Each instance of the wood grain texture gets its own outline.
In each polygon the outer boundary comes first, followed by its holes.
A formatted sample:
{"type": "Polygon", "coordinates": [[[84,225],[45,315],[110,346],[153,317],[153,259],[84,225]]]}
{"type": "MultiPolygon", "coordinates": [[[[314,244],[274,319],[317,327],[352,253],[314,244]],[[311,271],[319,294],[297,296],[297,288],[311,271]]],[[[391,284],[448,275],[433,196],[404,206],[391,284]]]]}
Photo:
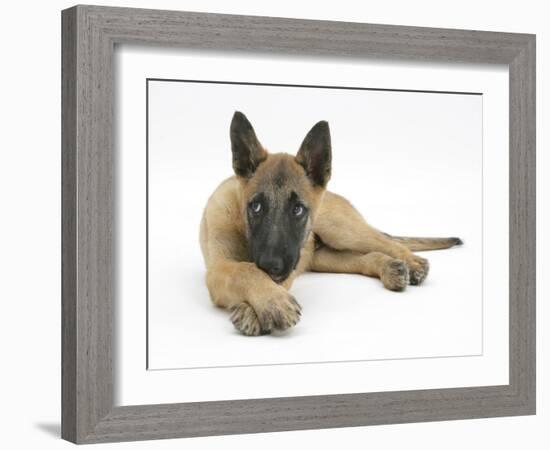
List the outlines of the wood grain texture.
{"type": "Polygon", "coordinates": [[[62,326],[62,435],[67,439],[74,441],[76,440],[76,360],[77,351],[76,318],[77,299],[76,288],[77,279],[76,274],[77,265],[76,254],[76,212],[77,208],[76,197],[76,95],[76,11],[73,9],[62,15],[62,34],[64,38],[62,44],[62,316],[61,320],[62,326]]]}
{"type": "Polygon", "coordinates": [[[535,413],[535,39],[533,35],[381,25],[86,6],[77,6],[62,12],[62,175],[63,233],[62,261],[62,437],[73,442],[84,443],[260,432],[530,414],[535,413]],[[498,64],[509,65],[510,78],[510,385],[501,386],[299,397],[159,405],[113,407],[113,322],[114,306],[113,222],[114,218],[113,163],[116,157],[113,134],[113,46],[119,43],[147,44],[207,50],[220,50],[337,58],[375,58],[498,64]]]}
{"type": "Polygon", "coordinates": [[[535,314],[536,298],[536,151],[536,119],[535,40],[533,39],[520,52],[509,65],[510,81],[510,137],[509,168],[510,172],[509,193],[510,221],[509,219],[510,249],[509,283],[510,301],[510,384],[518,390],[518,395],[535,409],[536,353],[536,318],[535,314]]]}
{"type": "Polygon", "coordinates": [[[113,403],[112,342],[112,306],[113,302],[112,257],[112,154],[112,82],[111,77],[112,43],[107,35],[95,27],[85,9],[77,7],[64,12],[63,22],[63,124],[63,169],[63,215],[69,227],[63,230],[63,282],[69,288],[62,293],[63,315],[63,401],[70,405],[68,412],[62,414],[62,437],[78,442],[92,433],[97,423],[111,411],[113,403]]]}

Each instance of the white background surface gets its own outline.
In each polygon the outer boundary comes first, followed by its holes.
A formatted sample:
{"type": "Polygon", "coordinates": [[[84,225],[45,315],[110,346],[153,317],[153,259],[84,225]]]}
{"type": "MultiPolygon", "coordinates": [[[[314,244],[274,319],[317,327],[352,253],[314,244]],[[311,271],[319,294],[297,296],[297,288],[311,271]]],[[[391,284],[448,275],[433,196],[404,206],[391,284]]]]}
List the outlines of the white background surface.
{"type": "Polygon", "coordinates": [[[482,354],[481,213],[482,175],[482,95],[462,95],[276,87],[150,81],[149,90],[149,369],[156,369],[428,357],[443,356],[478,355],[482,354]],[[432,272],[421,288],[410,287],[402,294],[391,293],[375,280],[356,275],[307,274],[298,278],[291,290],[304,309],[302,322],[282,336],[267,336],[252,340],[237,333],[226,315],[210,303],[205,283],[205,270],[198,239],[199,224],[206,201],[218,184],[232,174],[228,127],[234,109],[245,111],[265,147],[294,154],[311,125],[322,119],[330,122],[334,157],[332,178],[328,188],[344,195],[377,226],[393,234],[459,236],[468,244],[453,251],[425,254],[432,262],[432,272]]]}
{"type": "MultiPolygon", "coordinates": [[[[60,393],[60,92],[60,32],[59,9],[72,5],[66,1],[9,3],[3,11],[6,21],[0,33],[5,59],[0,77],[4,88],[1,111],[3,127],[1,194],[4,214],[0,223],[2,242],[3,323],[0,332],[3,353],[1,386],[3,430],[2,445],[8,448],[72,448],[59,439],[60,393]]],[[[452,4],[430,1],[409,2],[403,1],[367,4],[342,0],[337,3],[310,4],[285,1],[265,4],[242,0],[229,3],[218,0],[135,2],[121,0],[104,4],[311,18],[538,33],[537,91],[538,103],[537,117],[539,154],[537,165],[539,191],[537,221],[541,231],[547,221],[548,210],[542,207],[549,183],[540,176],[550,169],[541,149],[545,147],[548,97],[548,26],[543,2],[525,1],[519,9],[517,2],[491,2],[466,1],[452,4]]],[[[546,381],[549,353],[547,349],[549,335],[545,325],[550,321],[547,307],[539,300],[537,313],[538,325],[538,416],[310,431],[120,444],[116,448],[180,448],[184,445],[190,449],[233,448],[294,448],[298,446],[364,448],[368,445],[377,448],[462,449],[466,447],[512,449],[523,447],[543,449],[542,439],[547,437],[550,400],[546,381]]],[[[548,240],[539,232],[538,298],[542,300],[546,291],[548,240]]],[[[105,444],[96,448],[114,448],[105,444]]]]}

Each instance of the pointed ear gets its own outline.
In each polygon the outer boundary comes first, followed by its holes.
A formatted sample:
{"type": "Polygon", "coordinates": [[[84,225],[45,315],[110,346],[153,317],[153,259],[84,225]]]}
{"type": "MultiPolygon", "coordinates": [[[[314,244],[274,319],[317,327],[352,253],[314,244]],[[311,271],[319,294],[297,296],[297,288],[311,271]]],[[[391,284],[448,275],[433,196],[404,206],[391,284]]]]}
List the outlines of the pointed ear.
{"type": "Polygon", "coordinates": [[[233,116],[230,128],[230,134],[232,153],[233,168],[236,175],[245,178],[249,178],[253,175],[259,164],[267,158],[267,153],[263,148],[258,140],[251,124],[243,113],[236,111],[233,116]]]}
{"type": "Polygon", "coordinates": [[[296,162],[304,167],[307,175],[315,186],[326,187],[331,175],[331,143],[330,132],[328,122],[324,121],[320,121],[312,128],[306,136],[296,156],[296,162]]]}

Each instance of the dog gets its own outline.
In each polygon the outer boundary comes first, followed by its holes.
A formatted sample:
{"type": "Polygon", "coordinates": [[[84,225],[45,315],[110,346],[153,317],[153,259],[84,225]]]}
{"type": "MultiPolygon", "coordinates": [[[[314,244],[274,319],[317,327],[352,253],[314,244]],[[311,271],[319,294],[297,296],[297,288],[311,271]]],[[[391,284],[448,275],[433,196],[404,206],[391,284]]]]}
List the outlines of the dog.
{"type": "Polygon", "coordinates": [[[270,153],[261,145],[251,124],[244,114],[238,111],[233,116],[230,127],[230,137],[234,175],[221,183],[207,201],[200,225],[200,243],[206,266],[206,283],[213,304],[231,311],[230,319],[238,331],[247,336],[255,336],[288,329],[299,322],[302,310],[289,290],[295,278],[304,271],[360,274],[381,279],[384,287],[392,291],[403,291],[409,285],[420,285],[428,275],[429,265],[427,259],[415,255],[413,251],[444,249],[463,244],[459,238],[419,238],[391,236],[370,226],[348,200],[326,189],[331,175],[331,139],[328,121],[319,121],[306,135],[296,155],[284,153],[270,153]]]}

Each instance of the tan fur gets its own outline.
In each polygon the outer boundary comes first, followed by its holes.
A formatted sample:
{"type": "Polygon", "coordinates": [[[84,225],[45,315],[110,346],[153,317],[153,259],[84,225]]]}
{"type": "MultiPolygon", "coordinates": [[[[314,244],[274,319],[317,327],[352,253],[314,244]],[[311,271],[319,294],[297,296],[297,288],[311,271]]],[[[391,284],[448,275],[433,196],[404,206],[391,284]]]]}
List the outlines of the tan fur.
{"type": "MultiPolygon", "coordinates": [[[[305,271],[353,273],[380,278],[386,288],[400,292],[409,284],[420,284],[425,278],[429,269],[427,260],[412,253],[410,247],[431,244],[394,238],[371,227],[351,204],[343,197],[318,187],[314,187],[307,177],[302,166],[297,163],[294,156],[281,153],[268,155],[250,179],[234,176],[221,183],[209,199],[203,214],[200,230],[200,242],[207,269],[206,282],[211,298],[215,305],[232,310],[231,318],[236,328],[246,335],[258,335],[294,326],[300,320],[301,308],[288,290],[297,276],[305,271]],[[293,190],[306,200],[311,209],[308,225],[308,233],[297,267],[283,283],[279,284],[249,260],[247,239],[246,202],[255,191],[276,189],[281,198],[286,198],[288,193],[293,190]],[[286,176],[284,186],[277,186],[277,176],[283,172],[286,176]]],[[[436,247],[441,249],[444,243],[440,239],[436,247]]]]}

